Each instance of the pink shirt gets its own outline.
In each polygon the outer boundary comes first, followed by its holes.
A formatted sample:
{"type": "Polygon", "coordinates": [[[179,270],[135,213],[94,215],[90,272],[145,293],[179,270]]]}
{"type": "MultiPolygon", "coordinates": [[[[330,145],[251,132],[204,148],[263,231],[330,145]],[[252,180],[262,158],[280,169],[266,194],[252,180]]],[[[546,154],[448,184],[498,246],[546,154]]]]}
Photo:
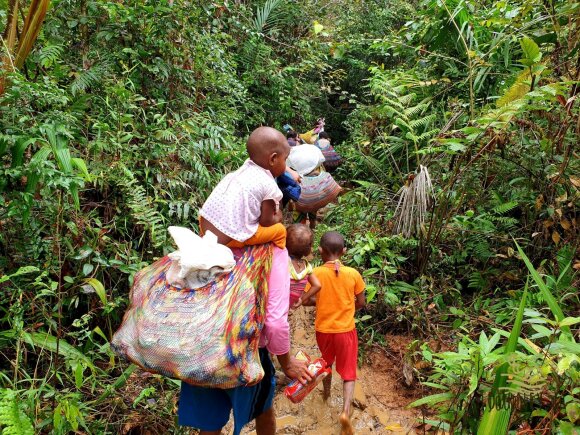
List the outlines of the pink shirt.
{"type": "Polygon", "coordinates": [[[288,266],[289,258],[287,250],[274,246],[271,272],[268,280],[269,290],[268,299],[266,309],[266,317],[264,327],[261,333],[259,346],[267,348],[269,352],[275,355],[283,355],[290,351],[290,331],[288,319],[290,283],[290,278],[288,266]]]}
{"type": "Polygon", "coordinates": [[[200,215],[216,227],[219,231],[237,241],[243,242],[253,236],[258,228],[262,202],[266,200],[274,200],[278,206],[283,196],[271,172],[259,166],[248,158],[243,165],[236,171],[227,175],[219,182],[205,202],[200,211],[200,215]]]}

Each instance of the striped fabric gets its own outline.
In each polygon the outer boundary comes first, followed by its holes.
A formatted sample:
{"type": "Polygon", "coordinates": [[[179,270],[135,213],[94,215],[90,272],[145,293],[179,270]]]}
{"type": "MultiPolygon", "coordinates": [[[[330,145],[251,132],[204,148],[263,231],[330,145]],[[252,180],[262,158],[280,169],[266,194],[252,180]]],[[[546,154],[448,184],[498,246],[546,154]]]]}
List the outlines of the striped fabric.
{"type": "Polygon", "coordinates": [[[325,158],[325,160],[323,164],[325,169],[330,172],[333,172],[342,162],[342,158],[340,154],[338,154],[327,139],[319,139],[315,144],[322,152],[325,158]]]}
{"type": "Polygon", "coordinates": [[[291,260],[289,261],[290,283],[290,308],[294,305],[302,295],[308,282],[309,276],[311,274],[313,269],[311,264],[307,260],[303,260],[305,263],[305,267],[299,274],[295,269],[291,260]]]}
{"type": "Polygon", "coordinates": [[[314,176],[306,176],[302,178],[301,187],[302,188],[300,197],[296,204],[296,210],[305,213],[310,212],[312,213],[325,206],[336,199],[342,189],[328,172],[322,172],[318,175],[314,176]]]}
{"type": "Polygon", "coordinates": [[[260,381],[264,373],[260,363],[258,348],[260,332],[264,324],[268,290],[267,279],[271,266],[272,248],[270,244],[245,247],[233,270],[204,287],[196,289],[179,289],[168,284],[165,277],[173,261],[168,257],[164,257],[136,274],[130,297],[130,306],[124,317],[122,325],[114,335],[111,346],[118,354],[148,371],[183,380],[190,384],[205,387],[230,388],[242,385],[251,385],[260,381]]]}

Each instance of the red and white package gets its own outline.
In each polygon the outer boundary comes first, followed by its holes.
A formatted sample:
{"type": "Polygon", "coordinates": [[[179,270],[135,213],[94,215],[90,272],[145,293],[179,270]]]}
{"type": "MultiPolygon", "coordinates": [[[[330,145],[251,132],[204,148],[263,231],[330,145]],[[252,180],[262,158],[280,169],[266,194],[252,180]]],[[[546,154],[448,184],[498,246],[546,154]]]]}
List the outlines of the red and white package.
{"type": "Polygon", "coordinates": [[[305,360],[309,363],[308,370],[313,374],[313,379],[305,385],[297,380],[294,380],[287,385],[284,392],[285,396],[293,403],[300,403],[327,375],[331,373],[331,368],[327,368],[324,359],[320,358],[313,360],[306,354],[301,351],[296,355],[297,359],[305,360]]]}

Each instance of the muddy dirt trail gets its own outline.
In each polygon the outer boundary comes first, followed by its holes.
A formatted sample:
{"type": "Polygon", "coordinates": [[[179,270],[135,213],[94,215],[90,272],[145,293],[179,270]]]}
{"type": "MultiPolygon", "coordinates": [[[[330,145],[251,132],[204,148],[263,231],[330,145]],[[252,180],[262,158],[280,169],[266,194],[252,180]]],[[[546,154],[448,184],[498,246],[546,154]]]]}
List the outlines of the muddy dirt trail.
{"type": "MultiPolygon", "coordinates": [[[[354,409],[352,420],[353,427],[356,434],[414,434],[418,415],[418,411],[406,409],[406,405],[421,396],[416,390],[405,388],[402,382],[402,359],[398,353],[390,357],[385,353],[378,350],[366,352],[365,363],[359,369],[355,392],[354,409]]],[[[274,404],[277,417],[277,434],[331,435],[340,434],[339,416],[342,409],[342,381],[335,371],[333,375],[331,396],[326,405],[322,399],[322,383],[299,404],[293,404],[283,394],[283,385],[279,386],[274,404]]],[[[315,338],[314,326],[314,307],[302,307],[291,313],[290,320],[292,331],[292,343],[293,351],[303,350],[313,358],[319,356],[315,338]]],[[[251,424],[242,434],[256,434],[251,424]]],[[[398,345],[397,337],[392,337],[388,342],[392,342],[394,347],[398,345]]]]}

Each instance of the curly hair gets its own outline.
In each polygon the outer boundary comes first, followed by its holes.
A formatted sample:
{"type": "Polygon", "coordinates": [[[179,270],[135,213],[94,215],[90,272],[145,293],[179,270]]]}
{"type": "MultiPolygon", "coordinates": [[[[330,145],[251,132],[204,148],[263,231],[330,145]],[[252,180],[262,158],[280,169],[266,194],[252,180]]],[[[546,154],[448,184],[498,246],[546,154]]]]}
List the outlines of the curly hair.
{"type": "Polygon", "coordinates": [[[313,235],[312,231],[308,226],[301,224],[294,224],[287,227],[286,247],[290,256],[298,258],[302,258],[308,256],[311,252],[313,241],[313,235]]]}

